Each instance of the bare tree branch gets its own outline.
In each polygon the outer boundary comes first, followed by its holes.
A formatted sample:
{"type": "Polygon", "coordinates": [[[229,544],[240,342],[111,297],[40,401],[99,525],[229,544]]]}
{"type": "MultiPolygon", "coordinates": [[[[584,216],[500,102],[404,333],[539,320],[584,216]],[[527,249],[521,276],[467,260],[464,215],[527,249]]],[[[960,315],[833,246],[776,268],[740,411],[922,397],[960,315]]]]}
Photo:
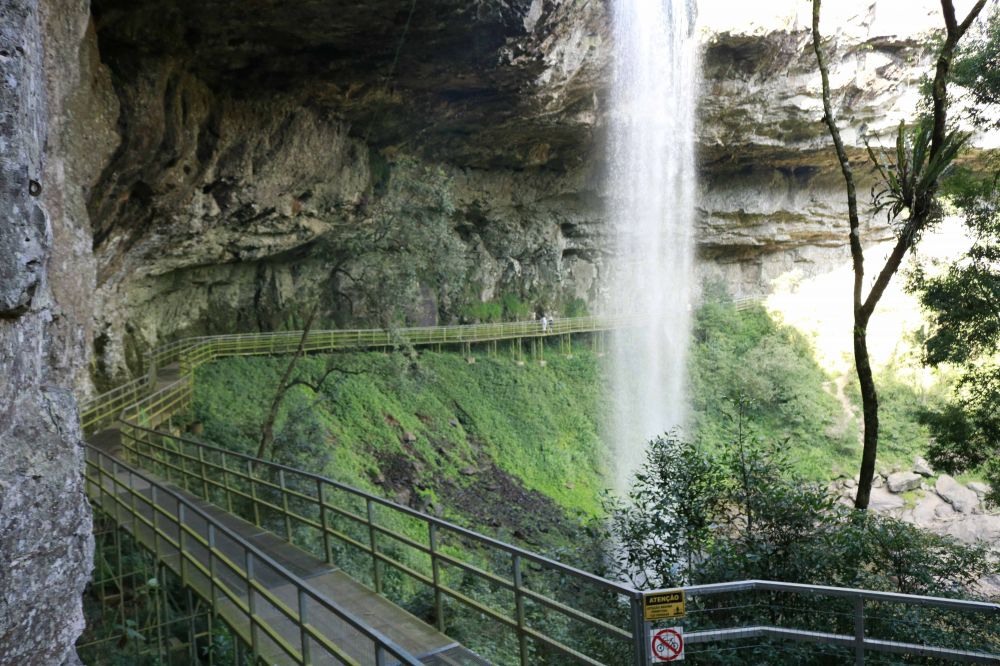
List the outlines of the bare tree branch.
{"type": "Polygon", "coordinates": [[[312,327],[318,308],[318,304],[309,311],[297,348],[284,371],[279,383],[267,416],[261,427],[261,435],[256,456],[259,460],[264,458],[274,439],[274,429],[281,403],[288,388],[288,382],[300,358],[304,355],[306,342],[312,327]]]}
{"type": "Polygon", "coordinates": [[[861,308],[864,270],[864,255],[860,237],[860,225],[858,213],[856,189],[852,168],[837,125],[832,106],[828,59],[822,43],[822,37],[819,29],[821,0],[814,0],[812,21],[813,35],[813,47],[816,54],[822,82],[822,98],[824,110],[824,120],[830,132],[847,189],[849,222],[850,226],[849,239],[854,271],[854,308],[856,318],[861,308]]]}
{"type": "Polygon", "coordinates": [[[328,378],[335,372],[344,376],[360,375],[364,374],[362,371],[350,370],[336,366],[332,366],[327,368],[323,375],[317,381],[309,381],[305,379],[299,378],[288,383],[286,387],[286,392],[296,386],[304,386],[310,389],[315,393],[320,393],[320,392],[328,378]]]}

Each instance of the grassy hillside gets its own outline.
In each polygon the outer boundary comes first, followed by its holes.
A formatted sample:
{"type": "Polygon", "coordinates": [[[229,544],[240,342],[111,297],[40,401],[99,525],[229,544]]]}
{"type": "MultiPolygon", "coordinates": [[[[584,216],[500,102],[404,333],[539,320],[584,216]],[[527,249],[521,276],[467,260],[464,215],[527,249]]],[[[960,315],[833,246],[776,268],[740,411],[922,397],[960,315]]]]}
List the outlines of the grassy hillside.
{"type": "MultiPolygon", "coordinates": [[[[313,381],[332,363],[345,371],[332,374],[318,395],[302,385],[289,391],[278,420],[274,457],[295,464],[304,464],[333,478],[387,495],[418,508],[465,514],[466,522],[513,530],[519,529],[516,511],[541,511],[557,522],[558,514],[586,517],[600,514],[600,494],[610,484],[604,473],[608,454],[600,438],[606,382],[601,359],[585,350],[568,359],[551,349],[545,366],[477,353],[473,365],[456,353],[422,352],[412,359],[401,354],[357,353],[307,357],[300,362],[298,374],[313,381]]],[[[691,437],[711,448],[725,447],[733,438],[740,396],[750,425],[761,438],[786,443],[791,459],[802,475],[819,480],[855,473],[860,454],[857,394],[852,377],[830,378],[816,362],[809,341],[792,328],[776,322],[761,306],[741,311],[720,300],[701,307],[695,321],[690,383],[692,402],[691,437]]],[[[196,384],[194,418],[204,423],[206,439],[243,451],[255,451],[262,420],[288,358],[227,358],[200,369],[196,384]]],[[[882,402],[882,441],[880,467],[904,466],[927,447],[927,432],[916,423],[916,409],[933,398],[888,375],[880,379],[882,402]]]]}
{"type": "MultiPolygon", "coordinates": [[[[797,330],[776,321],[761,305],[739,311],[730,303],[721,300],[701,306],[695,320],[691,365],[692,431],[698,441],[714,449],[729,444],[737,427],[738,401],[743,397],[745,414],[754,432],[763,439],[785,443],[794,467],[805,477],[823,481],[841,475],[855,476],[860,459],[860,397],[855,376],[831,377],[817,364],[810,341],[797,330]]],[[[879,469],[909,466],[915,456],[926,451],[929,434],[917,421],[919,407],[938,398],[944,388],[925,391],[897,378],[890,368],[877,378],[880,395],[880,440],[879,469]]]]}
{"type": "MultiPolygon", "coordinates": [[[[337,368],[317,393],[305,386],[295,386],[285,398],[278,421],[272,457],[280,462],[311,470],[531,548],[595,572],[603,571],[605,545],[590,519],[601,516],[609,453],[600,438],[606,381],[602,359],[585,350],[564,358],[555,347],[546,352],[547,364],[518,363],[506,356],[490,357],[480,350],[471,364],[458,353],[349,353],[302,358],[296,375],[313,383],[334,364],[337,368]]],[[[752,429],[762,438],[783,443],[798,474],[818,480],[855,473],[860,453],[855,399],[850,382],[836,382],[817,365],[810,342],[794,329],[777,323],[762,307],[738,312],[730,302],[703,305],[696,317],[691,363],[692,438],[715,450],[733,441],[737,404],[741,404],[752,429]]],[[[192,419],[200,422],[201,438],[247,453],[256,451],[261,423],[289,357],[223,359],[198,369],[192,419]]],[[[926,434],[912,418],[923,397],[902,383],[884,381],[882,467],[909,460],[926,446],[926,434]]],[[[467,613],[445,612],[448,634],[498,662],[512,659],[518,645],[508,633],[467,613]]],[[[430,622],[434,612],[433,597],[421,586],[391,570],[382,581],[387,596],[430,622]]],[[[446,583],[483,603],[506,607],[510,599],[456,570],[446,572],[446,583]]],[[[364,554],[335,544],[333,557],[340,567],[364,583],[371,564],[364,554]]],[[[391,515],[383,527],[418,541],[426,537],[426,527],[391,515]]],[[[497,564],[487,552],[472,552],[465,543],[446,544],[442,552],[469,557],[485,570],[497,564]]],[[[427,568],[427,559],[396,545],[391,555],[413,569],[427,568]]],[[[563,626],[566,643],[588,639],[563,626]]]]}
{"type": "MultiPolygon", "coordinates": [[[[588,351],[567,358],[551,354],[545,366],[530,362],[520,365],[508,357],[479,355],[472,365],[458,354],[422,352],[414,363],[400,354],[356,353],[307,357],[300,362],[297,374],[315,380],[331,362],[346,371],[332,373],[318,396],[309,387],[295,386],[284,401],[276,429],[275,458],[305,458],[333,478],[391,496],[419,508],[448,511],[467,495],[480,497],[500,521],[515,505],[538,510],[550,499],[549,511],[559,507],[570,515],[595,516],[599,511],[606,456],[599,438],[598,400],[602,384],[597,359],[588,351]]],[[[205,439],[242,451],[255,451],[262,419],[288,358],[226,358],[198,370],[193,417],[203,423],[205,439]]]]}

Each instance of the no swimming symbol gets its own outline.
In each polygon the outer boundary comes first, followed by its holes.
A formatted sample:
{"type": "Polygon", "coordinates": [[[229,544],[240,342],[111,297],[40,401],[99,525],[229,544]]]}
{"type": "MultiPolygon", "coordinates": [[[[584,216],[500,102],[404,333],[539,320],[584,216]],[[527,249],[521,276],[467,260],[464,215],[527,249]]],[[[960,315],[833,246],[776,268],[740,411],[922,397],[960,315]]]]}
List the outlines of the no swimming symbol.
{"type": "Polygon", "coordinates": [[[671,627],[673,628],[655,629],[650,631],[652,658],[653,663],[663,663],[684,660],[683,627],[671,627]]]}

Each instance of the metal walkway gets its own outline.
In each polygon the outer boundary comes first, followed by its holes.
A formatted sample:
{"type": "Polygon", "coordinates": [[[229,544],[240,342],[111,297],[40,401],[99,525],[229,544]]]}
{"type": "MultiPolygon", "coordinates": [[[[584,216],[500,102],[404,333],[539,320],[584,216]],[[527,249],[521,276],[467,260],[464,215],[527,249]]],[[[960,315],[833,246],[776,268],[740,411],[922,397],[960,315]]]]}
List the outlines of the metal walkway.
{"type": "Polygon", "coordinates": [[[270,533],[174,486],[129,466],[120,460],[121,442],[118,430],[107,430],[90,439],[88,451],[88,491],[92,501],[117,522],[204,599],[210,601],[227,624],[269,664],[299,663],[326,664],[382,664],[373,634],[398,648],[380,650],[404,663],[481,666],[489,663],[385,598],[368,589],[338,569],[270,533]],[[306,635],[295,620],[306,616],[313,632],[324,639],[306,635]],[[355,623],[323,607],[337,608],[355,623]],[[416,662],[407,658],[416,654],[416,662]]]}
{"type": "MultiPolygon", "coordinates": [[[[262,661],[278,664],[429,664],[473,666],[490,663],[446,636],[451,620],[460,619],[506,650],[496,661],[522,664],[651,664],[650,623],[642,614],[644,592],[619,581],[608,580],[326,478],[171,434],[161,427],[190,407],[196,367],[221,357],[392,346],[399,339],[383,331],[315,331],[303,341],[301,332],[191,338],[156,349],[147,358],[149,373],[92,400],[80,410],[85,431],[94,435],[88,444],[87,489],[92,500],[210,604],[262,661]],[[403,584],[430,592],[435,628],[391,601],[403,584]]],[[[898,654],[964,662],[1000,664],[1000,604],[862,590],[755,580],[687,587],[688,618],[669,622],[683,625],[689,657],[742,649],[740,645],[811,643],[844,661],[865,664],[866,654],[898,654]],[[924,631],[924,627],[951,627],[950,632],[924,631]]],[[[524,337],[532,338],[533,354],[540,355],[539,336],[559,336],[561,349],[569,351],[571,334],[603,332],[636,320],[562,319],[543,332],[535,322],[397,331],[408,344],[488,345],[486,353],[496,353],[496,340],[511,340],[515,355],[524,337]]]]}

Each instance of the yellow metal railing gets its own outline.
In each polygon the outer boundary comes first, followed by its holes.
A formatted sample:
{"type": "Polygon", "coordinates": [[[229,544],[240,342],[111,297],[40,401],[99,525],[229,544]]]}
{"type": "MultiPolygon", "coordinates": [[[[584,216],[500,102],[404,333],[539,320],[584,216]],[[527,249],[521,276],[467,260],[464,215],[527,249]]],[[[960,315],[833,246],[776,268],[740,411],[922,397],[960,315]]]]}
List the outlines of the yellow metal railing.
{"type": "MultiPolygon", "coordinates": [[[[452,627],[451,621],[485,627],[508,651],[499,663],[546,663],[599,665],[650,664],[642,651],[650,627],[641,613],[642,592],[622,582],[606,579],[324,477],[170,434],[123,423],[123,444],[134,463],[328,563],[333,563],[373,591],[401,604],[405,588],[387,583],[394,576],[427,593],[433,604],[433,620],[444,634],[452,627]]],[[[734,650],[725,643],[747,639],[806,642],[870,653],[887,652],[977,663],[1000,663],[1000,606],[992,603],[769,581],[741,581],[687,587],[688,609],[686,642],[709,658],[734,650]],[[944,633],[923,635],[919,626],[952,626],[944,633]],[[918,628],[911,636],[900,630],[900,621],[918,628]],[[775,607],[789,611],[788,618],[773,617],[775,607]]]]}
{"type": "MultiPolygon", "coordinates": [[[[166,407],[183,405],[183,399],[175,403],[176,395],[161,396],[149,404],[144,404],[156,389],[156,371],[177,362],[182,379],[191,376],[197,367],[220,357],[286,354],[295,352],[302,341],[302,331],[235,334],[187,338],[169,343],[153,350],[146,358],[146,371],[144,375],[81,404],[81,424],[85,433],[91,434],[111,424],[126,408],[130,408],[130,417],[151,425],[157,423],[156,418],[166,413],[166,407]]],[[[510,340],[515,341],[553,337],[561,338],[568,347],[573,335],[597,333],[638,324],[642,319],[627,316],[605,317],[588,317],[553,319],[543,327],[540,321],[507,322],[456,326],[416,327],[393,330],[371,329],[310,331],[303,345],[303,350],[308,353],[392,347],[405,344],[415,346],[470,345],[510,340]]],[[[186,389],[190,393],[190,383],[186,389]]]]}
{"type": "MultiPolygon", "coordinates": [[[[488,628],[512,635],[517,664],[535,663],[540,652],[555,663],[648,665],[652,658],[646,638],[651,624],[642,617],[642,592],[621,582],[605,579],[325,478],[155,430],[190,405],[195,368],[222,356],[290,353],[300,346],[301,332],[196,337],[156,350],[151,356],[151,371],[146,377],[92,401],[86,421],[92,430],[124,403],[120,418],[123,445],[135,464],[329,562],[360,556],[367,563],[371,589],[391,597],[386,578],[403,579],[430,590],[438,628],[446,628],[446,599],[464,619],[477,618],[488,628]],[[155,368],[178,362],[181,378],[156,390],[155,368]],[[398,529],[402,521],[420,527],[416,532],[398,529]],[[469,589],[493,591],[479,597],[469,589]],[[136,394],[142,398],[125,405],[136,394]]],[[[732,650],[726,642],[743,639],[805,642],[855,650],[863,664],[865,651],[930,656],[980,663],[998,663],[997,645],[986,642],[975,651],[962,648],[963,632],[956,630],[945,645],[898,641],[875,638],[865,628],[865,618],[878,619],[872,612],[909,617],[942,609],[957,609],[981,624],[998,622],[1000,606],[976,602],[764,581],[742,581],[684,588],[689,598],[687,645],[732,650]],[[760,624],[760,613],[776,606],[803,611],[787,622],[768,614],[768,624],[760,624]],[[823,597],[827,615],[816,609],[814,597],[823,597]]],[[[583,318],[554,321],[544,332],[538,322],[406,329],[392,333],[381,331],[313,331],[302,346],[309,352],[400,345],[464,344],[598,332],[642,323],[638,318],[583,318]]],[[[205,539],[186,532],[170,543],[178,551],[205,546],[205,539]]],[[[309,663],[296,648],[277,646],[296,663],[309,663]]],[[[255,624],[254,608],[228,600],[249,614],[251,629],[255,624]]],[[[281,614],[294,623],[295,606],[287,604],[281,614]]],[[[267,594],[250,582],[251,594],[267,600],[267,594]]],[[[297,621],[305,632],[310,627],[300,612],[297,621]]],[[[141,499],[127,490],[133,507],[141,499]]],[[[312,633],[302,644],[321,640],[312,633]]],[[[157,530],[156,518],[143,529],[157,530]]]]}
{"type": "Polygon", "coordinates": [[[419,666],[421,662],[389,638],[313,588],[309,584],[202,510],[195,502],[95,447],[88,446],[86,465],[86,487],[89,498],[179,576],[184,586],[189,587],[205,599],[252,649],[253,663],[294,664],[336,663],[357,666],[363,664],[383,665],[390,656],[396,663],[419,666]],[[328,637],[331,625],[337,628],[338,644],[328,637]],[[295,627],[292,632],[280,630],[285,625],[295,627]]]}
{"type": "Polygon", "coordinates": [[[148,374],[142,376],[82,403],[80,407],[81,426],[84,432],[90,434],[113,422],[126,407],[134,404],[151,391],[151,379],[148,374]]]}
{"type": "Polygon", "coordinates": [[[498,630],[509,632],[518,664],[531,664],[538,649],[560,655],[557,663],[606,664],[608,653],[619,653],[622,665],[628,661],[633,643],[631,604],[635,590],[399,504],[321,476],[125,422],[122,429],[125,450],[132,463],[241,518],[328,563],[343,565],[342,557],[359,556],[367,561],[367,570],[347,572],[379,594],[403,604],[385,582],[390,570],[433,596],[435,623],[443,633],[449,620],[444,601],[458,604],[451,617],[478,617],[498,630]],[[607,639],[600,654],[574,643],[573,638],[597,631],[607,639]],[[608,610],[603,618],[579,609],[587,605],[608,610]],[[477,598],[477,592],[487,587],[502,592],[477,598]],[[403,523],[417,526],[408,535],[399,529],[403,523]]]}

